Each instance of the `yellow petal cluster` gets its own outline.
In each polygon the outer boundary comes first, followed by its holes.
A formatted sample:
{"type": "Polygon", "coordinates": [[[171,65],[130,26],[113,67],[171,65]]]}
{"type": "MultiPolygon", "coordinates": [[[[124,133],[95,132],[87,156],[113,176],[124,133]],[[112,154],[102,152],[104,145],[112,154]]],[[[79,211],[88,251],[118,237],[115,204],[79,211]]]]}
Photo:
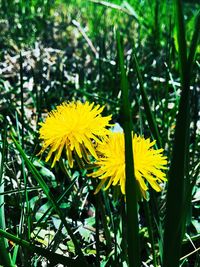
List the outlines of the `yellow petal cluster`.
{"type": "MultiPolygon", "coordinates": [[[[155,191],[161,191],[160,183],[167,180],[164,172],[162,171],[168,167],[166,167],[167,161],[166,157],[162,155],[163,149],[155,150],[153,147],[156,141],[151,142],[150,139],[146,139],[140,136],[134,135],[132,140],[134,160],[134,166],[135,176],[140,186],[141,191],[144,197],[148,187],[148,182],[155,191]]],[[[123,194],[125,194],[125,153],[124,134],[119,132],[114,132],[110,134],[109,138],[102,143],[98,145],[97,149],[100,156],[96,163],[98,169],[89,176],[98,177],[101,181],[97,188],[95,192],[96,193],[101,189],[104,184],[106,184],[105,190],[109,188],[112,184],[114,186],[119,185],[123,194]]]]}
{"type": "Polygon", "coordinates": [[[54,157],[52,167],[54,166],[56,162],[60,159],[62,151],[65,150],[70,167],[73,167],[73,152],[77,154],[79,158],[85,157],[83,155],[89,154],[97,159],[97,155],[95,149],[95,144],[100,144],[110,131],[105,127],[110,126],[109,122],[111,119],[111,115],[104,117],[101,114],[104,108],[98,105],[94,106],[94,103],[87,102],[83,103],[79,101],[69,102],[70,103],[65,102],[60,105],[56,107],[56,109],[50,112],[47,117],[45,122],[40,123],[41,127],[39,131],[40,138],[43,142],[42,148],[40,154],[44,152],[49,147],[49,151],[46,159],[46,163],[53,155],[54,157]]]}

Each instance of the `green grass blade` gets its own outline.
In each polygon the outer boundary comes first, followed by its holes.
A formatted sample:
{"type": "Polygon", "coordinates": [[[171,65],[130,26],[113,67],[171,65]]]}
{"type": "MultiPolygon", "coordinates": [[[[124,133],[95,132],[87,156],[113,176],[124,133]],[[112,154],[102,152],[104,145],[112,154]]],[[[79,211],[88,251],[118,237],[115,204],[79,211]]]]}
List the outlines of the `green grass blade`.
{"type": "Polygon", "coordinates": [[[179,65],[179,70],[182,84],[184,87],[187,82],[188,84],[188,72],[187,74],[188,69],[186,68],[187,62],[187,52],[185,32],[184,18],[182,5],[182,1],[180,0],[174,0],[175,10],[176,29],[177,34],[178,46],[179,65]]]}
{"type": "Polygon", "coordinates": [[[149,204],[147,201],[144,201],[144,208],[145,216],[147,220],[147,225],[149,237],[149,240],[151,244],[152,253],[153,261],[153,266],[156,267],[158,266],[157,261],[156,254],[156,250],[154,237],[153,228],[151,212],[149,204]]]}
{"type": "MultiPolygon", "coordinates": [[[[154,138],[157,142],[157,146],[160,148],[162,148],[162,144],[161,139],[159,132],[154,115],[153,115],[149,101],[147,95],[144,85],[143,79],[142,77],[142,73],[141,73],[137,58],[135,53],[134,52],[133,57],[134,62],[136,69],[137,76],[139,83],[140,87],[140,91],[145,112],[148,124],[151,132],[154,138]]],[[[156,198],[155,191],[150,188],[149,193],[150,191],[150,204],[152,208],[154,211],[154,217],[156,221],[157,225],[159,225],[161,224],[160,219],[158,206],[156,198]]]]}
{"type": "Polygon", "coordinates": [[[100,195],[98,194],[99,195],[95,195],[95,204],[96,202],[95,209],[96,207],[95,218],[96,233],[95,237],[96,245],[96,267],[100,267],[100,242],[99,235],[100,223],[99,225],[100,217],[100,204],[99,206],[100,195]]]}
{"type": "Polygon", "coordinates": [[[24,96],[23,79],[23,62],[22,55],[20,52],[20,89],[21,111],[21,138],[22,148],[24,148],[24,119],[25,121],[24,112],[24,96]]]}
{"type": "MultiPolygon", "coordinates": [[[[23,207],[22,218],[21,218],[25,223],[26,226],[23,231],[23,236],[27,238],[29,241],[30,237],[31,220],[31,216],[28,215],[30,214],[29,199],[27,189],[27,180],[24,162],[23,157],[22,160],[21,169],[25,187],[24,190],[26,205],[23,202],[23,207]]],[[[23,150],[24,148],[24,135],[25,121],[24,102],[24,95],[23,76],[23,60],[21,52],[20,53],[20,91],[21,117],[21,145],[23,150]]],[[[30,258],[25,249],[25,256],[29,261],[29,257],[30,258]]],[[[22,230],[21,228],[20,232],[22,230]]],[[[29,264],[28,261],[27,264],[29,264]]]]}
{"type": "MultiPolygon", "coordinates": [[[[8,249],[9,249],[9,246],[7,241],[4,237],[0,237],[0,264],[2,264],[4,266],[9,266],[7,267],[14,266],[13,262],[12,264],[11,256],[8,249]]],[[[0,198],[0,229],[4,229],[6,228],[5,223],[5,219],[4,202],[4,195],[1,195],[0,198]]],[[[3,181],[0,185],[0,192],[3,192],[4,188],[4,183],[3,181]]]]}
{"type": "MultiPolygon", "coordinates": [[[[8,250],[9,246],[7,241],[4,237],[0,237],[0,257],[1,255],[0,264],[2,264],[4,266],[9,266],[7,267],[14,266],[13,262],[12,264],[11,256],[8,250]]],[[[4,167],[6,151],[6,130],[5,133],[3,136],[3,140],[2,141],[2,136],[0,136],[1,138],[0,139],[2,142],[2,145],[0,153],[0,193],[2,193],[4,192],[4,178],[3,180],[4,167]]],[[[2,194],[0,196],[0,229],[4,229],[6,228],[5,221],[4,199],[4,195],[2,194]]]]}
{"type": "Polygon", "coordinates": [[[139,66],[137,58],[135,54],[133,54],[133,57],[136,69],[137,77],[139,82],[140,88],[140,90],[144,107],[146,115],[147,120],[149,125],[149,127],[152,133],[155,140],[157,140],[157,144],[160,149],[162,145],[161,143],[161,139],[160,136],[155,119],[153,113],[152,114],[150,103],[149,103],[146,91],[144,87],[144,84],[141,72],[139,66]]]}
{"type": "Polygon", "coordinates": [[[189,76],[187,64],[187,56],[185,35],[184,20],[181,1],[179,0],[175,0],[175,11],[177,34],[178,45],[179,67],[182,91],[180,101],[178,114],[176,122],[175,134],[169,178],[168,189],[167,193],[166,214],[164,234],[163,255],[163,267],[170,267],[168,266],[178,267],[181,252],[181,248],[185,218],[183,218],[184,211],[185,197],[184,198],[185,183],[184,179],[186,167],[188,163],[186,161],[189,150],[188,144],[189,140],[189,76]]]}
{"type": "Polygon", "coordinates": [[[82,251],[71,229],[67,223],[65,219],[65,217],[55,199],[49,188],[43,179],[40,174],[32,163],[27,157],[24,151],[12,134],[12,138],[17,149],[20,153],[27,167],[40,186],[50,202],[56,213],[57,213],[66,229],[74,244],[76,253],[78,254],[84,265],[85,264],[87,267],[87,263],[85,259],[82,251]]]}
{"type": "Polygon", "coordinates": [[[196,50],[198,45],[199,45],[200,31],[200,11],[199,11],[196,18],[196,21],[193,35],[190,48],[189,52],[188,61],[188,67],[190,71],[191,71],[191,70],[195,57],[196,50]]]}
{"type": "Polygon", "coordinates": [[[128,3],[127,1],[123,1],[123,6],[129,11],[131,16],[133,16],[133,18],[137,21],[139,25],[143,26],[147,29],[151,28],[150,27],[150,25],[149,24],[145,22],[145,18],[142,16],[140,16],[138,15],[133,7],[134,6],[131,6],[130,2],[128,3]]]}
{"type": "MultiPolygon", "coordinates": [[[[57,253],[53,252],[48,249],[43,248],[35,245],[25,240],[7,232],[0,229],[0,236],[1,236],[8,239],[21,246],[25,248],[31,253],[36,253],[48,259],[51,263],[51,264],[55,264],[55,265],[59,263],[63,264],[66,266],[82,266],[82,260],[81,262],[78,258],[76,259],[71,259],[67,257],[61,255],[57,253]]],[[[9,265],[4,265],[7,266],[9,265]]]]}
{"type": "Polygon", "coordinates": [[[128,82],[124,66],[124,60],[123,51],[121,45],[120,35],[117,31],[117,39],[119,58],[121,77],[122,102],[122,109],[121,113],[122,113],[123,126],[125,138],[125,158],[126,164],[125,168],[126,176],[126,183],[125,187],[126,197],[127,226],[127,233],[128,251],[129,267],[141,267],[140,260],[139,237],[138,233],[139,231],[138,219],[137,204],[137,197],[136,180],[134,174],[133,147],[132,149],[132,132],[131,113],[130,104],[128,98],[128,82]]]}

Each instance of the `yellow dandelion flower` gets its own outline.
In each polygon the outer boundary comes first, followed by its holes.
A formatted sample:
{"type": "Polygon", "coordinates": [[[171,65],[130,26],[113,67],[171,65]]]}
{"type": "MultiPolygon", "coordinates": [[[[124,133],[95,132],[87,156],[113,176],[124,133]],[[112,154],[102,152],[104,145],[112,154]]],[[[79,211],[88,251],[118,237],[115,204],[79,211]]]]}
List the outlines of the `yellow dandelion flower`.
{"type": "Polygon", "coordinates": [[[111,119],[111,115],[104,117],[101,114],[104,108],[98,105],[94,107],[94,103],[88,103],[90,102],[81,103],[80,101],[76,101],[67,103],[65,102],[60,105],[56,107],[56,109],[50,112],[47,117],[45,122],[40,123],[41,127],[39,131],[40,137],[43,141],[42,149],[39,154],[41,154],[48,148],[50,148],[46,159],[46,163],[52,156],[54,153],[54,159],[52,164],[52,168],[55,164],[60,158],[63,149],[65,149],[70,168],[73,167],[73,161],[72,154],[73,150],[81,159],[87,152],[95,158],[98,158],[95,150],[94,145],[102,142],[109,132],[109,130],[105,127],[110,126],[109,122],[111,119]]]}
{"type": "MultiPolygon", "coordinates": [[[[125,194],[125,155],[124,134],[119,132],[114,132],[110,134],[109,138],[102,143],[98,145],[98,149],[100,156],[96,163],[98,169],[89,175],[93,177],[98,177],[101,181],[97,188],[95,192],[96,193],[101,189],[104,184],[106,184],[105,190],[107,190],[112,184],[113,186],[120,185],[121,190],[122,194],[125,194]]],[[[146,182],[148,182],[154,190],[161,191],[160,183],[167,180],[165,174],[162,170],[166,169],[167,159],[162,153],[163,149],[154,150],[153,145],[157,142],[155,141],[151,142],[150,139],[146,139],[140,136],[134,135],[132,142],[133,146],[134,164],[135,177],[139,184],[141,191],[144,197],[148,188],[146,182]]]]}

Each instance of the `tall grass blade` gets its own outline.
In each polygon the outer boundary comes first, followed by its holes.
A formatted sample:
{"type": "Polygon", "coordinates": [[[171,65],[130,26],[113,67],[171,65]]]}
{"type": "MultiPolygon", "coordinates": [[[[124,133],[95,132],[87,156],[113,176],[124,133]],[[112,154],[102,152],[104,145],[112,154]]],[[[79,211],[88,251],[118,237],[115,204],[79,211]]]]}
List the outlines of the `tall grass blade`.
{"type": "MultiPolygon", "coordinates": [[[[140,91],[145,112],[148,124],[151,132],[154,138],[157,142],[157,146],[160,148],[162,148],[162,144],[161,139],[158,128],[156,122],[155,118],[151,109],[151,108],[147,95],[144,85],[144,83],[141,71],[140,70],[139,64],[135,52],[133,55],[133,58],[136,70],[137,76],[139,83],[140,87],[140,91]]],[[[150,188],[149,193],[150,191],[150,205],[152,208],[154,212],[154,216],[157,224],[160,227],[161,222],[160,221],[159,211],[156,199],[155,191],[150,188]]],[[[153,257],[154,259],[155,262],[155,257],[153,257]]]]}
{"type": "Polygon", "coordinates": [[[198,44],[199,46],[200,32],[200,11],[199,11],[196,18],[194,31],[191,43],[190,50],[189,49],[188,64],[189,70],[191,73],[192,66],[195,58],[195,54],[197,49],[198,44]]]}
{"type": "MultiPolygon", "coordinates": [[[[4,237],[0,237],[0,264],[2,264],[4,266],[10,267],[14,266],[13,262],[12,261],[11,256],[8,250],[9,246],[7,241],[4,237]]],[[[4,172],[4,167],[6,152],[6,131],[5,129],[5,134],[3,135],[3,139],[1,135],[0,138],[1,142],[2,140],[2,145],[0,153],[0,193],[2,193],[4,192],[4,178],[3,180],[4,172]]],[[[6,228],[5,219],[4,200],[4,195],[2,194],[0,196],[0,229],[4,229],[6,228]]]]}
{"type": "Polygon", "coordinates": [[[150,213],[151,213],[150,207],[148,202],[146,200],[144,203],[144,208],[145,216],[147,220],[147,225],[149,237],[149,240],[151,244],[152,253],[153,261],[153,266],[155,267],[159,266],[157,265],[156,250],[154,236],[153,229],[152,218],[150,217],[152,217],[150,213]]]}
{"type": "MultiPolygon", "coordinates": [[[[7,241],[4,237],[0,237],[0,264],[4,265],[2,266],[6,266],[10,267],[15,265],[12,262],[11,256],[9,252],[9,246],[7,241]]],[[[1,195],[0,198],[0,231],[2,228],[2,230],[6,228],[5,221],[4,201],[4,195],[1,195]]],[[[4,183],[3,181],[0,185],[0,193],[4,191],[4,183]]]]}
{"type": "Polygon", "coordinates": [[[124,66],[124,61],[123,50],[121,46],[120,34],[117,31],[117,42],[118,46],[119,60],[121,75],[122,104],[122,108],[121,112],[122,114],[123,126],[125,138],[125,160],[126,164],[125,168],[126,176],[125,190],[126,194],[126,201],[127,223],[127,231],[128,253],[129,267],[141,267],[140,260],[139,237],[138,233],[139,229],[138,221],[137,202],[137,197],[136,180],[134,174],[134,162],[133,158],[132,137],[132,131],[131,112],[130,105],[128,97],[128,82],[124,66]]]}
{"type": "MultiPolygon", "coordinates": [[[[29,198],[27,188],[27,180],[24,162],[23,158],[22,160],[22,166],[21,164],[22,174],[23,178],[25,187],[24,190],[26,204],[26,206],[24,201],[23,206],[23,208],[22,219],[27,227],[24,228],[23,235],[27,239],[29,240],[30,238],[31,218],[30,213],[29,198]]],[[[21,145],[23,150],[24,148],[24,128],[25,122],[24,103],[24,95],[23,76],[23,60],[21,52],[20,55],[20,88],[21,108],[21,145]]],[[[26,253],[29,253],[25,250],[24,252],[25,258],[30,259],[29,255],[26,253]]],[[[28,265],[28,260],[27,263],[28,265]]]]}
{"type": "Polygon", "coordinates": [[[21,111],[21,138],[22,148],[24,148],[24,118],[25,120],[24,115],[24,96],[23,79],[23,60],[21,52],[20,55],[20,89],[21,111]]]}
{"type": "Polygon", "coordinates": [[[175,14],[177,34],[178,45],[179,67],[182,89],[178,113],[176,123],[174,143],[170,170],[169,175],[169,181],[167,194],[166,213],[163,250],[163,267],[170,267],[168,266],[178,267],[181,253],[181,246],[184,232],[185,218],[181,215],[186,214],[184,210],[185,198],[184,192],[185,190],[185,183],[184,178],[188,163],[186,159],[188,159],[189,147],[188,145],[189,141],[189,102],[190,98],[189,93],[190,87],[189,89],[190,80],[187,63],[187,55],[185,33],[182,4],[180,0],[174,0],[175,8],[175,14]]]}
{"type": "Polygon", "coordinates": [[[155,140],[157,140],[157,144],[160,149],[162,146],[160,135],[158,130],[157,126],[153,113],[152,114],[150,103],[149,103],[146,91],[144,87],[144,84],[142,76],[138,62],[137,58],[135,54],[134,52],[133,57],[136,69],[138,81],[139,81],[140,89],[141,94],[144,107],[146,115],[147,120],[149,125],[149,127],[152,133],[155,140]]]}
{"type": "Polygon", "coordinates": [[[95,237],[96,245],[96,267],[100,267],[100,248],[99,231],[100,227],[99,222],[100,216],[98,215],[100,215],[99,211],[100,207],[99,202],[99,195],[96,195],[95,198],[95,204],[96,202],[95,208],[96,206],[95,219],[96,233],[95,237]]]}
{"type": "Polygon", "coordinates": [[[20,153],[27,167],[42,189],[45,194],[52,205],[52,208],[53,206],[55,212],[57,213],[66,229],[74,244],[76,252],[84,264],[87,266],[87,263],[85,258],[76,238],[73,233],[71,229],[67,223],[65,217],[55,199],[49,188],[43,179],[40,174],[32,163],[27,157],[24,151],[12,134],[12,138],[17,149],[20,153]]]}
{"type": "Polygon", "coordinates": [[[144,17],[138,15],[133,7],[134,6],[130,6],[132,5],[126,1],[123,1],[123,6],[129,11],[130,15],[132,15],[135,20],[139,23],[139,25],[143,26],[148,29],[150,28],[148,27],[150,27],[148,23],[145,22],[145,18],[142,18],[144,17]]]}

